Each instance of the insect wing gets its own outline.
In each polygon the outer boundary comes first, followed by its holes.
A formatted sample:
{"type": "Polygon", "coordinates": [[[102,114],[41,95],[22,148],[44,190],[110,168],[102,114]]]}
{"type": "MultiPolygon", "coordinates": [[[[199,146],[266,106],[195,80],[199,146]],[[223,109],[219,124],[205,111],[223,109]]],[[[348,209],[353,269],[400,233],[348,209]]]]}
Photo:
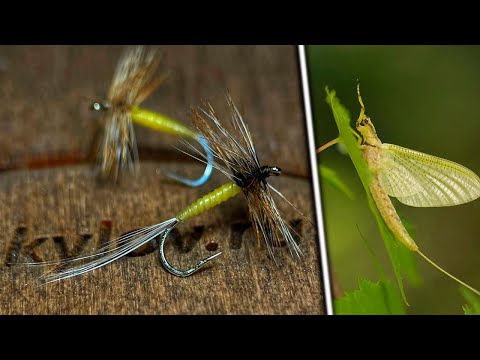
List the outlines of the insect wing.
{"type": "Polygon", "coordinates": [[[480,197],[480,178],[473,172],[467,168],[454,162],[395,145],[389,144],[382,144],[382,154],[380,160],[380,167],[379,180],[381,185],[389,195],[395,197],[404,204],[416,207],[438,207],[458,205],[472,201],[480,197]]]}

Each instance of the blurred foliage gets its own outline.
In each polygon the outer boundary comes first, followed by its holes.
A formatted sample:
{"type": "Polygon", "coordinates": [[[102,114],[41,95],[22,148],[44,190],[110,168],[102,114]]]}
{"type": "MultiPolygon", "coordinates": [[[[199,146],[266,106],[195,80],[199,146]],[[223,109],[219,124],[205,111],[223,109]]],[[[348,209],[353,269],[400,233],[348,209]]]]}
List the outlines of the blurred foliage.
{"type": "Polygon", "coordinates": [[[348,198],[352,200],[355,198],[353,191],[346,184],[338,175],[333,169],[323,165],[319,164],[318,169],[319,167],[319,173],[323,180],[328,183],[342,193],[348,198]]]}
{"type": "Polygon", "coordinates": [[[465,315],[480,315],[480,298],[475,294],[471,291],[461,286],[460,290],[464,298],[467,302],[467,304],[463,306],[463,308],[465,315]]]}

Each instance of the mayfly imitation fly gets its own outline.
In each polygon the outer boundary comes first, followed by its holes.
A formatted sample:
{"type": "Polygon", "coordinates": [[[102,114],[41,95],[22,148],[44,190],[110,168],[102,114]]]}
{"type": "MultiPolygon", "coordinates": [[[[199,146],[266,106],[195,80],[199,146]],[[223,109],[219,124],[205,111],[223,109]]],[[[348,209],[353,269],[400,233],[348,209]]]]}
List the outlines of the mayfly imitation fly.
{"type": "Polygon", "coordinates": [[[121,170],[128,169],[135,172],[138,162],[138,152],[134,130],[132,122],[159,131],[189,139],[194,139],[202,146],[207,157],[207,163],[203,175],[194,181],[172,173],[166,175],[186,185],[194,187],[203,185],[209,178],[213,170],[212,164],[213,158],[211,154],[207,140],[199,134],[194,132],[188,127],[162,114],[147,110],[139,107],[142,102],[165,80],[165,76],[157,76],[157,70],[160,62],[160,58],[155,50],[147,51],[145,47],[135,46],[127,49],[120,58],[108,94],[108,100],[91,104],[92,110],[105,112],[105,125],[101,142],[97,156],[97,168],[99,175],[103,178],[113,177],[116,181],[121,170]]]}
{"type": "MultiPolygon", "coordinates": [[[[418,246],[406,230],[393,205],[389,196],[397,198],[401,203],[414,207],[443,207],[463,204],[474,200],[480,197],[480,179],[474,172],[463,166],[451,161],[398,146],[381,142],[377,134],[371,119],[365,113],[365,107],[361,98],[359,84],[357,84],[357,94],[361,109],[359,117],[356,123],[356,129],[361,134],[354,133],[358,138],[360,148],[366,164],[372,175],[369,187],[372,197],[385,223],[395,237],[409,249],[417,253],[432,265],[446,275],[479,295],[480,292],[452,275],[436,264],[420,251],[418,246]]],[[[318,149],[319,152],[339,141],[338,137],[318,149]]]]}
{"type": "MultiPolygon", "coordinates": [[[[230,181],[197,200],[181,211],[173,218],[158,224],[146,227],[118,238],[89,255],[62,260],[53,264],[68,265],[77,262],[83,263],[68,269],[63,268],[59,271],[46,273],[40,279],[47,283],[73,277],[97,269],[110,263],[135,250],[158,236],[162,236],[159,244],[160,258],[162,263],[169,272],[177,276],[185,277],[191,275],[206,263],[222,253],[217,253],[202,260],[188,270],[179,270],[173,267],[166,259],[164,249],[165,242],[169,234],[177,224],[184,222],[193,217],[199,215],[239,194],[243,193],[247,201],[249,212],[249,216],[258,239],[264,239],[268,251],[273,258],[273,246],[279,246],[285,241],[292,255],[301,256],[301,251],[292,234],[294,230],[283,220],[277,207],[272,197],[272,191],[289,203],[282,194],[267,182],[268,177],[281,175],[281,168],[274,166],[262,166],[255,150],[250,133],[242,117],[231,98],[227,95],[227,100],[232,114],[231,119],[232,125],[229,130],[221,124],[212,107],[208,104],[208,110],[197,108],[192,109],[193,122],[198,131],[208,140],[215,160],[213,166],[227,177],[230,181]]],[[[207,162],[207,157],[194,147],[190,146],[198,155],[204,158],[199,161],[207,162]]],[[[46,263],[33,263],[39,265],[46,263]]]]}

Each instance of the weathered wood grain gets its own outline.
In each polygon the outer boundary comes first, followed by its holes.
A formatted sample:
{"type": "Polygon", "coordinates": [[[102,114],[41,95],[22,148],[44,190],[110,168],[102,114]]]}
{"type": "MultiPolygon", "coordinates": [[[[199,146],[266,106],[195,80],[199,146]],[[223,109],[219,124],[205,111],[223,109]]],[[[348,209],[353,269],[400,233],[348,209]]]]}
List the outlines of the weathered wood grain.
{"type": "MultiPolygon", "coordinates": [[[[0,305],[4,313],[198,313],[320,313],[322,300],[320,286],[318,252],[314,228],[285,203],[277,202],[288,221],[301,221],[298,230],[302,237],[300,244],[305,256],[300,260],[293,260],[286,248],[280,248],[276,257],[278,264],[268,257],[263,243],[258,244],[248,221],[245,202],[242,195],[219,207],[178,227],[178,234],[170,239],[166,246],[170,261],[181,268],[185,267],[208,255],[207,245],[215,243],[223,254],[206,269],[188,278],[182,279],[168,274],[160,264],[157,251],[140,257],[124,258],[109,266],[81,277],[41,287],[26,283],[31,282],[43,272],[43,268],[26,268],[20,265],[0,268],[2,287],[0,294],[0,305]]],[[[172,168],[185,171],[185,167],[167,163],[143,163],[141,170],[142,175],[135,179],[126,179],[117,187],[98,187],[88,167],[82,166],[43,170],[12,172],[1,178],[1,201],[4,217],[0,230],[1,237],[0,256],[4,259],[10,257],[19,262],[30,260],[28,245],[38,243],[38,239],[46,239],[41,245],[33,249],[37,260],[58,258],[62,251],[61,245],[55,245],[54,239],[64,239],[67,254],[71,253],[74,246],[86,238],[85,251],[100,245],[101,224],[111,222],[111,239],[126,232],[171,218],[179,209],[224,181],[223,177],[217,175],[206,189],[186,189],[179,185],[164,183],[156,171],[159,166],[172,168]],[[11,256],[11,245],[17,236],[17,256],[11,256]]],[[[311,197],[310,187],[304,179],[278,178],[273,183],[308,216],[312,218],[312,208],[303,200],[311,197]]]]}
{"type": "MultiPolygon", "coordinates": [[[[268,257],[263,244],[258,244],[248,221],[246,205],[242,195],[182,225],[166,245],[168,259],[180,268],[185,267],[210,253],[214,248],[224,253],[203,270],[188,278],[176,278],[161,267],[155,247],[140,256],[124,258],[104,268],[84,276],[37,288],[33,282],[43,271],[42,267],[27,268],[17,264],[6,266],[5,261],[16,263],[33,259],[44,260],[93,249],[102,242],[143,226],[166,220],[197,198],[225,182],[226,178],[219,173],[201,189],[190,189],[168,181],[162,174],[171,170],[191,175],[200,174],[202,166],[172,149],[171,145],[178,145],[177,139],[136,127],[143,158],[139,177],[124,177],[117,186],[99,185],[93,176],[91,166],[86,162],[101,118],[89,112],[87,100],[102,98],[108,89],[114,66],[122,49],[118,47],[0,47],[0,184],[0,313],[69,314],[316,314],[324,312],[316,230],[292,208],[280,199],[276,202],[287,220],[294,224],[302,236],[299,243],[305,257],[295,261],[285,248],[279,248],[275,262],[268,257]]],[[[263,163],[282,167],[288,175],[270,181],[309,218],[313,219],[313,197],[308,174],[308,160],[295,47],[201,47],[165,46],[165,69],[171,70],[170,80],[145,102],[145,106],[188,121],[187,114],[189,106],[207,98],[223,112],[224,92],[227,87],[244,114],[263,163]]]]}

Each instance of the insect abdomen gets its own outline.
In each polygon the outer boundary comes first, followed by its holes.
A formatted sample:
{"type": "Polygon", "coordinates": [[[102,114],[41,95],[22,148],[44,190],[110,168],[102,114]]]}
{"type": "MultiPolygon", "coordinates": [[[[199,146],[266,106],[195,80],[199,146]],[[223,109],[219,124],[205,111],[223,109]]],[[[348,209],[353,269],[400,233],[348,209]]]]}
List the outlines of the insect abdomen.
{"type": "Polygon", "coordinates": [[[398,215],[387,193],[381,186],[377,176],[374,176],[370,184],[370,191],[380,213],[386,224],[396,238],[400,241],[412,251],[417,251],[418,247],[405,228],[398,215]]]}
{"type": "Polygon", "coordinates": [[[176,218],[180,221],[184,221],[192,217],[199,215],[204,212],[222,203],[235,196],[241,192],[241,188],[233,182],[229,182],[221,186],[208,194],[197,200],[178,214],[177,213],[176,218]]]}
{"type": "Polygon", "coordinates": [[[191,130],[187,127],[168,117],[164,115],[136,107],[131,110],[131,117],[133,121],[139,124],[149,128],[170,134],[190,138],[196,138],[196,134],[191,130]]]}

